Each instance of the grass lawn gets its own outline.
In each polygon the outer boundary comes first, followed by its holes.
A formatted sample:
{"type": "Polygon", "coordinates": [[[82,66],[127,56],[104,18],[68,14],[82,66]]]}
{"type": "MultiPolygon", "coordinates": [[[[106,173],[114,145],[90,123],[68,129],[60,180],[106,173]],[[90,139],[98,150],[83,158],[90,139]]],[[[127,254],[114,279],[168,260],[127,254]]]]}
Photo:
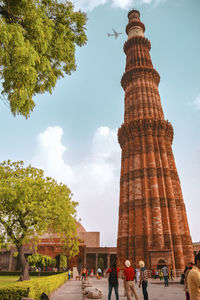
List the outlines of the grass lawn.
{"type": "Polygon", "coordinates": [[[0,287],[5,286],[7,286],[16,282],[17,282],[17,281],[19,278],[19,276],[0,276],[0,287]]]}
{"type": "MultiPolygon", "coordinates": [[[[6,276],[0,276],[0,287],[7,286],[8,286],[14,283],[17,283],[17,281],[19,278],[19,276],[18,275],[14,276],[6,275],[8,276],[4,275],[6,276]]],[[[36,279],[36,281],[40,279],[41,278],[43,278],[43,275],[42,277],[38,277],[32,276],[34,277],[30,277],[30,279],[35,281],[36,279]]]]}

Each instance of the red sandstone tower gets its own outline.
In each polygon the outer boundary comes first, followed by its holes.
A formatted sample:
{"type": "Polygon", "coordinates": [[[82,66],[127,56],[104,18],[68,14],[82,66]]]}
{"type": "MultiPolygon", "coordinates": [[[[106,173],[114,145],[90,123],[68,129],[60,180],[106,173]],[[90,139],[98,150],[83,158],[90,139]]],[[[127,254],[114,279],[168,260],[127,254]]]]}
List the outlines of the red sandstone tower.
{"type": "Polygon", "coordinates": [[[140,13],[136,10],[131,10],[128,15],[129,22],[126,28],[128,39],[124,45],[124,51],[126,55],[126,69],[121,81],[122,86],[125,92],[125,105],[124,122],[118,132],[118,140],[122,149],[119,216],[117,249],[119,264],[123,265],[125,260],[129,259],[133,264],[137,264],[141,259],[145,261],[147,268],[157,267],[165,264],[177,270],[183,270],[187,261],[193,261],[193,248],[179,179],[172,150],[173,128],[171,124],[165,120],[159,94],[158,88],[160,77],[158,73],[153,67],[149,51],[151,47],[149,40],[144,37],[145,26],[140,20],[140,13]]]}

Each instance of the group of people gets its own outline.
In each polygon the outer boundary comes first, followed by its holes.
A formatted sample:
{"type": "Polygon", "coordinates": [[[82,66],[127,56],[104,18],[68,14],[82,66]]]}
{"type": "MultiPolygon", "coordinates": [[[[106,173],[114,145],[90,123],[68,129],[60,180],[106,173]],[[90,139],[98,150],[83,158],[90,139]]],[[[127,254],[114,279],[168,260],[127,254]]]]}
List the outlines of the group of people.
{"type": "Polygon", "coordinates": [[[168,281],[171,280],[173,280],[174,275],[173,273],[173,269],[169,270],[165,264],[164,266],[157,271],[156,272],[153,268],[152,273],[152,278],[154,278],[154,279],[158,277],[159,277],[161,281],[162,280],[164,279],[164,283],[165,287],[168,287],[169,285],[168,281]]]}
{"type": "MultiPolygon", "coordinates": [[[[144,300],[148,300],[148,294],[147,290],[148,282],[148,274],[144,261],[140,261],[139,264],[139,269],[138,267],[136,274],[135,271],[131,266],[130,260],[126,260],[125,263],[125,267],[123,276],[124,280],[124,286],[127,297],[128,300],[132,300],[132,295],[134,295],[136,300],[139,300],[135,287],[135,285],[134,281],[138,280],[139,282],[139,287],[143,286],[142,287],[143,295],[144,296],[144,300]],[[139,278],[136,277],[137,271],[139,275],[140,274],[139,278]]],[[[114,263],[111,268],[110,268],[105,272],[109,274],[108,282],[109,280],[108,300],[110,300],[113,288],[114,288],[115,293],[116,297],[116,300],[119,300],[118,287],[118,274],[120,270],[121,269],[117,268],[116,264],[114,263]]]]}
{"type": "MultiPolygon", "coordinates": [[[[139,300],[135,287],[135,284],[139,283],[139,287],[142,287],[142,289],[144,300],[148,300],[148,293],[147,289],[148,283],[148,272],[145,266],[144,261],[139,261],[139,266],[135,270],[131,267],[131,263],[128,259],[125,262],[125,267],[123,272],[124,284],[125,293],[127,297],[127,300],[131,300],[134,294],[135,299],[139,300]]],[[[191,262],[186,266],[183,277],[184,277],[184,288],[186,295],[186,300],[200,300],[200,251],[195,257],[195,265],[191,262]]],[[[114,289],[116,297],[116,300],[119,300],[118,285],[118,276],[120,269],[116,266],[116,262],[105,272],[109,275],[108,280],[109,284],[108,295],[108,300],[112,299],[111,298],[112,290],[114,289]]],[[[168,270],[167,266],[165,266],[159,271],[162,272],[162,279],[164,279],[164,284],[167,288],[169,279],[173,280],[173,272],[168,270]]],[[[89,271],[83,267],[81,271],[82,280],[86,279],[90,274],[93,274],[93,270],[89,271]]],[[[99,267],[97,270],[97,278],[102,276],[102,272],[99,267]]],[[[152,271],[152,276],[153,278],[154,273],[152,271]]]]}
{"type": "MultiPolygon", "coordinates": [[[[163,280],[164,277],[163,268],[161,268],[157,270],[154,269],[156,268],[153,268],[151,274],[153,279],[160,278],[158,279],[163,280]]],[[[171,269],[167,269],[168,277],[168,279],[173,281],[174,279],[174,275],[172,267],[171,269]]]]}
{"type": "MultiPolygon", "coordinates": [[[[92,277],[94,276],[94,270],[92,269],[87,269],[84,265],[83,268],[81,270],[81,277],[82,281],[87,279],[89,276],[92,277]]],[[[99,275],[100,277],[101,275],[101,270],[102,269],[98,268],[97,273],[97,279],[99,275]]]]}
{"type": "Polygon", "coordinates": [[[195,264],[193,264],[193,262],[188,263],[184,271],[183,278],[184,288],[186,295],[186,300],[200,300],[200,250],[199,252],[195,257],[195,264]]]}
{"type": "MultiPolygon", "coordinates": [[[[145,263],[142,261],[139,262],[139,267],[136,271],[132,268],[129,260],[125,260],[124,279],[124,286],[128,300],[132,300],[132,294],[136,298],[134,299],[139,300],[135,287],[134,280],[139,282],[139,287],[142,286],[144,300],[148,300],[148,294],[147,290],[148,282],[148,273],[145,267],[145,263]],[[136,276],[137,272],[139,275],[139,280],[137,280],[136,276]]],[[[195,265],[191,261],[186,267],[184,273],[184,288],[186,295],[186,300],[200,300],[200,251],[195,257],[195,265]]],[[[112,291],[114,287],[116,298],[116,300],[119,300],[118,287],[118,274],[120,270],[114,263],[111,268],[108,269],[106,273],[109,273],[109,277],[108,282],[109,280],[108,300],[110,300],[112,291]]],[[[166,265],[161,269],[164,280],[165,288],[168,284],[169,275],[170,273],[166,265]]]]}

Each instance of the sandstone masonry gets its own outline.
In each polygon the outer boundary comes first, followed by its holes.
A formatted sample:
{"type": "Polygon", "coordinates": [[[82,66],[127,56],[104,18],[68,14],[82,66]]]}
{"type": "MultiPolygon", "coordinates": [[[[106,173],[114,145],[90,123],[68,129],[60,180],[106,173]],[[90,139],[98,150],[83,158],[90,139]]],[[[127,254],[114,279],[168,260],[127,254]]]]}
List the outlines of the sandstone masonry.
{"type": "Polygon", "coordinates": [[[149,51],[151,47],[150,41],[144,37],[145,26],[140,20],[140,13],[136,10],[131,10],[128,15],[129,22],[126,28],[128,39],[124,45],[124,51],[126,55],[126,65],[125,72],[122,77],[121,84],[125,92],[125,103],[124,122],[118,132],[118,140],[122,150],[120,190],[119,220],[118,227],[117,255],[119,265],[123,265],[127,258],[135,265],[141,260],[145,261],[148,269],[165,264],[174,269],[183,270],[186,263],[193,260],[193,249],[180,182],[176,167],[172,149],[173,133],[173,126],[165,120],[158,89],[160,78],[159,74],[153,67],[149,51]]]}

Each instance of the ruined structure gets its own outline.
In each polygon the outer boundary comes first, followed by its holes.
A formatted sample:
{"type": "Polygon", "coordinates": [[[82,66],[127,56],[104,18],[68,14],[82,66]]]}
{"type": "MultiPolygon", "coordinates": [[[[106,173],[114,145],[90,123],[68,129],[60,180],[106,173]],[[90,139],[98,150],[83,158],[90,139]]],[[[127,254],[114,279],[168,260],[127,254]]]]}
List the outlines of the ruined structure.
{"type": "Polygon", "coordinates": [[[151,47],[150,41],[144,37],[145,26],[140,20],[140,13],[132,9],[128,14],[129,21],[126,30],[128,38],[124,45],[124,51],[126,55],[126,68],[121,80],[121,84],[125,92],[125,103],[124,122],[118,132],[118,140],[122,150],[120,190],[119,220],[118,229],[117,254],[120,266],[124,264],[125,259],[129,259],[134,264],[138,264],[139,260],[145,260],[148,269],[166,264],[174,269],[183,270],[187,261],[193,261],[193,248],[189,230],[185,207],[183,200],[180,183],[172,150],[173,128],[171,124],[165,120],[159,94],[158,88],[160,77],[158,73],[153,67],[149,51],[151,47]]]}
{"type": "MultiPolygon", "coordinates": [[[[84,264],[87,268],[96,272],[98,267],[101,265],[102,269],[104,270],[112,265],[112,263],[116,261],[116,247],[100,247],[100,232],[87,232],[81,224],[77,222],[77,234],[80,242],[78,255],[72,258],[68,259],[68,268],[72,269],[75,265],[80,271],[84,264]]],[[[58,235],[51,233],[46,233],[41,236],[38,244],[36,249],[33,244],[30,243],[26,245],[24,245],[23,250],[26,256],[30,255],[37,252],[43,255],[47,255],[57,260],[56,267],[59,268],[60,254],[64,254],[67,255],[67,253],[63,252],[63,244],[58,235]]],[[[0,249],[0,271],[15,271],[17,268],[17,259],[14,255],[17,251],[16,247],[12,245],[11,249],[0,249]]]]}

